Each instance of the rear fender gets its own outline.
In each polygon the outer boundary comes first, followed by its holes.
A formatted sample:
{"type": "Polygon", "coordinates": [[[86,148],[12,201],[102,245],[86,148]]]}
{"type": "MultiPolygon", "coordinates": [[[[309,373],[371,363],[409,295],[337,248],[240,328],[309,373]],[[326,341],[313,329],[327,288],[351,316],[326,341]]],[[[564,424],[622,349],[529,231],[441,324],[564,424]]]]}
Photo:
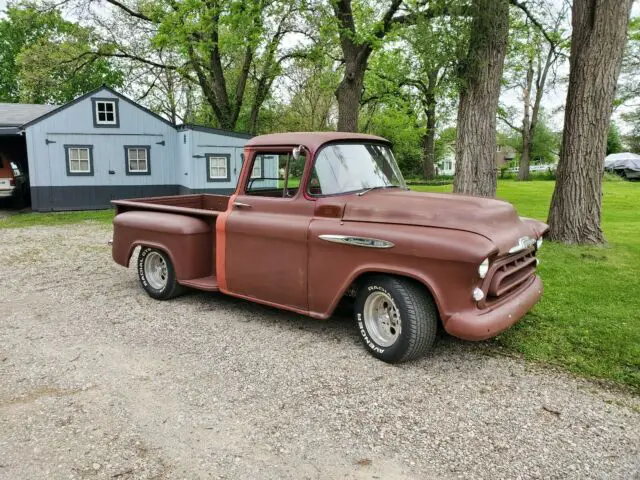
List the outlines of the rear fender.
{"type": "MultiPolygon", "coordinates": [[[[128,249],[121,249],[117,252],[115,246],[112,251],[113,260],[120,265],[127,267],[129,266],[130,260],[136,247],[151,247],[161,251],[168,255],[173,265],[177,264],[173,255],[166,245],[150,240],[141,239],[134,241],[130,244],[128,249]],[[121,251],[126,252],[126,255],[121,255],[121,251]]],[[[116,244],[114,240],[114,245],[116,244]]]]}
{"type": "Polygon", "coordinates": [[[183,215],[157,212],[141,211],[128,211],[117,215],[114,219],[114,233],[112,249],[112,255],[115,262],[123,266],[128,266],[134,249],[138,246],[147,246],[161,250],[169,256],[174,268],[177,280],[186,280],[211,276],[214,272],[214,255],[215,245],[212,229],[213,221],[183,215]]]}

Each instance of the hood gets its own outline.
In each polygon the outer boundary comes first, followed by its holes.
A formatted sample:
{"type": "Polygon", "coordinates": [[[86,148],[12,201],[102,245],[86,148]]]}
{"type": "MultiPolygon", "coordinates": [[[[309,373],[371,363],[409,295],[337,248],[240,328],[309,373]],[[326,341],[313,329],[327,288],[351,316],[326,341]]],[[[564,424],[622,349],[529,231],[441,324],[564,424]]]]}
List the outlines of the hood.
{"type": "Polygon", "coordinates": [[[425,193],[395,189],[369,191],[362,196],[354,195],[349,197],[343,215],[345,221],[373,222],[443,228],[469,232],[481,235],[493,242],[502,254],[508,253],[509,249],[518,244],[518,240],[523,236],[538,237],[538,233],[529,222],[522,221],[515,209],[510,203],[500,200],[454,194],[425,193]]]}

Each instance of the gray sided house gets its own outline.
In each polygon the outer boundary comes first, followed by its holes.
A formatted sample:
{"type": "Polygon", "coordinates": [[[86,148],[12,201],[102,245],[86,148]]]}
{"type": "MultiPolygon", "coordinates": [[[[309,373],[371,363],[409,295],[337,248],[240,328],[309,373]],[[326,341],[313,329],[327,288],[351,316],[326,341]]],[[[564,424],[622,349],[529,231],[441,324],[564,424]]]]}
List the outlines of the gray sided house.
{"type": "MultiPolygon", "coordinates": [[[[229,193],[235,188],[242,161],[242,149],[250,135],[191,125],[176,126],[108,87],[102,87],[65,105],[59,107],[22,125],[19,129],[25,138],[33,210],[39,211],[93,209],[107,208],[112,199],[207,192],[214,193],[229,193]]],[[[255,172],[262,178],[266,172],[255,172]]],[[[276,176],[275,171],[267,176],[276,176]]]]}

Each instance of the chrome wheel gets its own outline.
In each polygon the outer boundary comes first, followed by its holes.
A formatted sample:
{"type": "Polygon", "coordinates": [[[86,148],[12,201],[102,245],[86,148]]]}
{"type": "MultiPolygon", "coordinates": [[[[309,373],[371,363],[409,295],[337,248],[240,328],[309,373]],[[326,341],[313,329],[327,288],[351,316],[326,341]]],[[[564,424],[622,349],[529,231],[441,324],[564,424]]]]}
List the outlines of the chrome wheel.
{"type": "Polygon", "coordinates": [[[363,310],[365,327],[372,340],[381,347],[388,347],[393,345],[401,334],[401,321],[399,311],[391,297],[385,293],[378,291],[369,295],[366,299],[363,310]]]}
{"type": "Polygon", "coordinates": [[[168,271],[167,264],[162,255],[154,251],[148,253],[144,261],[144,273],[147,281],[151,287],[157,290],[162,290],[166,287],[168,279],[168,271]]]}

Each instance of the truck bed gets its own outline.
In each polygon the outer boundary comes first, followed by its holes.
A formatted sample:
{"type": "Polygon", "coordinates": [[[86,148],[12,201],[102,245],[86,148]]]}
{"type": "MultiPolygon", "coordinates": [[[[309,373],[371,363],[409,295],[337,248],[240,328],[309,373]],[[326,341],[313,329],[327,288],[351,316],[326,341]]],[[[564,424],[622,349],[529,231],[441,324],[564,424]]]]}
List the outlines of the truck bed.
{"type": "Polygon", "coordinates": [[[220,212],[224,212],[227,208],[231,196],[208,194],[194,194],[192,195],[183,195],[152,197],[124,200],[115,200],[111,202],[116,206],[116,214],[134,210],[141,210],[158,211],[204,217],[216,217],[220,212]]]}

